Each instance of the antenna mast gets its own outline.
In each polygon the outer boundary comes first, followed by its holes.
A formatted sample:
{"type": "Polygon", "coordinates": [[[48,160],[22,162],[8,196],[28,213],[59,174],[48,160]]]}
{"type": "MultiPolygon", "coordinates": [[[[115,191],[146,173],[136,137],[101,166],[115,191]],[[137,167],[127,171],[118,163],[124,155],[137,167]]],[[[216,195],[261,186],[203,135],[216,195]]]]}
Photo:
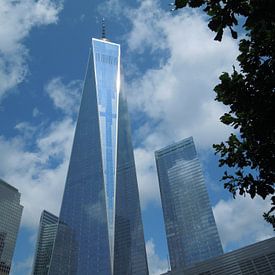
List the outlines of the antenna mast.
{"type": "Polygon", "coordinates": [[[106,19],[102,18],[102,40],[107,40],[106,37],[106,29],[105,20],[106,19]]]}

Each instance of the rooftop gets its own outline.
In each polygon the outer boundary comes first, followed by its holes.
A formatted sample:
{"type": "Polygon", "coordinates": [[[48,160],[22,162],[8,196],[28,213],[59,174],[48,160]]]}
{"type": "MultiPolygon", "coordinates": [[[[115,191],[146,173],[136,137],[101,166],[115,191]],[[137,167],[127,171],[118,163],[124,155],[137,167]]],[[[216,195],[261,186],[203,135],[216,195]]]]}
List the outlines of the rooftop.
{"type": "Polygon", "coordinates": [[[11,190],[14,191],[18,192],[18,189],[14,187],[6,182],[4,180],[0,179],[0,185],[2,185],[11,190]]]}

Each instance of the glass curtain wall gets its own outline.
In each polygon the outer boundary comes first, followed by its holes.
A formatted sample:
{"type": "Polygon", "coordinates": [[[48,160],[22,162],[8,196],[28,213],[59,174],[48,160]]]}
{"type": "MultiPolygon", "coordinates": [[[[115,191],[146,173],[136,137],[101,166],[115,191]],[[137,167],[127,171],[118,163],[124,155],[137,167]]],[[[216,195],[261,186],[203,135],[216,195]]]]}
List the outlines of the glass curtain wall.
{"type": "Polygon", "coordinates": [[[60,218],[49,271],[49,275],[76,274],[80,275],[97,274],[107,275],[111,274],[122,275],[148,275],[148,270],[137,183],[132,144],[130,138],[130,129],[126,101],[125,97],[120,92],[120,45],[110,42],[105,39],[93,39],[84,85],[80,109],[75,134],[69,167],[61,209],[60,218]]]}
{"type": "Polygon", "coordinates": [[[212,210],[204,180],[203,174],[192,137],[190,137],[155,152],[156,161],[162,202],[169,253],[172,270],[179,267],[187,267],[197,262],[202,261],[215,256],[221,255],[223,252],[212,210]]]}

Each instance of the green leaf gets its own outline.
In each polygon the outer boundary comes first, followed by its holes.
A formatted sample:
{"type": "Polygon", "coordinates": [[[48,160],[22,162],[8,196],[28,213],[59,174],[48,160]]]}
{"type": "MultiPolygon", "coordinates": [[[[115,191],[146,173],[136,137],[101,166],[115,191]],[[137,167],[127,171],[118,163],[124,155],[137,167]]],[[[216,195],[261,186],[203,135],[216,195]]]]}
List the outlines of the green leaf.
{"type": "Polygon", "coordinates": [[[175,9],[179,9],[185,7],[187,5],[188,1],[189,0],[175,0],[175,9]]]}
{"type": "Polygon", "coordinates": [[[230,26],[230,30],[231,32],[232,38],[237,39],[238,36],[236,31],[234,31],[230,26]]]}
{"type": "Polygon", "coordinates": [[[195,8],[199,7],[204,4],[205,1],[203,0],[190,0],[189,2],[189,6],[193,8],[195,8]]]}

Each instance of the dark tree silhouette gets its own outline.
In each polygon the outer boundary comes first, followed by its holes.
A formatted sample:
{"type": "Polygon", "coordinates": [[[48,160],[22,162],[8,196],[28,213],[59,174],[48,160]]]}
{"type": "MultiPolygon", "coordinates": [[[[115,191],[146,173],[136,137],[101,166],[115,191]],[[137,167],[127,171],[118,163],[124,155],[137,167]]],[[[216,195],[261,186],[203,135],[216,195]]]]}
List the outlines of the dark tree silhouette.
{"type": "Polygon", "coordinates": [[[236,27],[240,21],[244,23],[241,30],[245,32],[245,38],[241,39],[239,43],[240,54],[237,59],[241,69],[239,73],[233,66],[233,73],[223,73],[220,77],[220,83],[213,89],[216,93],[216,100],[228,106],[230,110],[220,118],[224,124],[232,126],[239,134],[232,133],[225,142],[213,145],[216,154],[220,155],[219,166],[230,167],[229,172],[225,171],[222,179],[225,187],[233,194],[234,198],[238,194],[244,196],[248,194],[253,198],[257,196],[271,199],[271,209],[262,216],[275,228],[275,198],[274,194],[275,176],[275,52],[275,0],[175,0],[174,9],[183,8],[187,6],[194,8],[200,8],[209,15],[208,27],[216,33],[215,40],[221,41],[224,29],[229,28],[234,39],[238,36],[236,27]]]}

